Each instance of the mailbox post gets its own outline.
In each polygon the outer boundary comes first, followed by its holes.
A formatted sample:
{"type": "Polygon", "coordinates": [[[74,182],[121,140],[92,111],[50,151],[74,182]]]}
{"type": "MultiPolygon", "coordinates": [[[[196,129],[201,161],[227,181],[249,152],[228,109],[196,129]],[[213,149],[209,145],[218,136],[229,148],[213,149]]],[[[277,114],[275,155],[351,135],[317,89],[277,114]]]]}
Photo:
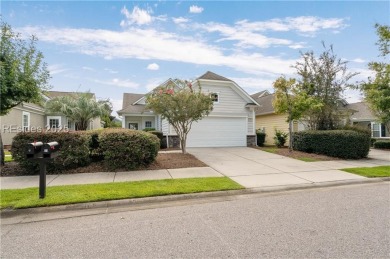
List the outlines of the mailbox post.
{"type": "Polygon", "coordinates": [[[45,198],[46,192],[46,167],[47,163],[53,160],[53,158],[57,156],[57,151],[59,150],[59,146],[58,142],[51,142],[43,144],[42,142],[35,142],[27,144],[26,149],[26,157],[35,161],[39,162],[40,169],[39,186],[39,198],[41,199],[45,198]]]}

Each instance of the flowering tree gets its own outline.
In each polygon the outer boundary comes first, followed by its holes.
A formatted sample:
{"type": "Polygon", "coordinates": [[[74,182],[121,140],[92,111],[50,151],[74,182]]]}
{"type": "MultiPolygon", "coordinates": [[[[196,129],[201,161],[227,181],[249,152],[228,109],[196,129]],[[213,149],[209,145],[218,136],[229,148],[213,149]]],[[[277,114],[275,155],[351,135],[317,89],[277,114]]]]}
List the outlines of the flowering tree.
{"type": "Polygon", "coordinates": [[[180,140],[182,152],[184,155],[186,152],[186,144],[187,136],[194,121],[198,121],[209,114],[213,108],[213,103],[209,95],[207,95],[201,92],[201,88],[198,81],[198,89],[193,89],[192,83],[182,80],[176,79],[174,80],[170,80],[167,85],[158,87],[148,94],[146,99],[147,109],[152,110],[155,114],[159,114],[173,126],[180,140]]]}

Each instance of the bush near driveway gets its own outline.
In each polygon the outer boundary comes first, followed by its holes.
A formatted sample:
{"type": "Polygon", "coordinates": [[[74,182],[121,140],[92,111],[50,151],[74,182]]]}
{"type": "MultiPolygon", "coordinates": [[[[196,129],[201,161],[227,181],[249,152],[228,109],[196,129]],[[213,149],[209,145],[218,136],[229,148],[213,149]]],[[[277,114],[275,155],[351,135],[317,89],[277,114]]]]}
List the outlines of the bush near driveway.
{"type": "Polygon", "coordinates": [[[126,129],[116,129],[103,130],[99,135],[99,146],[103,154],[105,165],[110,169],[129,169],[129,170],[137,168],[141,166],[146,166],[152,163],[156,157],[160,147],[160,142],[159,138],[152,134],[141,131],[126,129]]]}
{"type": "Polygon", "coordinates": [[[367,157],[370,146],[370,135],[363,131],[355,130],[324,130],[322,131],[304,131],[293,133],[293,148],[296,150],[310,153],[323,154],[328,156],[349,159],[357,159],[367,157]]]}
{"type": "Polygon", "coordinates": [[[381,149],[390,149],[390,141],[376,141],[374,144],[374,148],[381,149]]]}
{"type": "Polygon", "coordinates": [[[27,159],[25,154],[26,144],[36,141],[40,141],[44,143],[55,141],[59,143],[60,148],[58,152],[58,157],[55,158],[53,162],[48,164],[47,168],[48,172],[60,171],[88,165],[90,162],[90,152],[89,148],[91,136],[85,132],[21,132],[16,135],[13,140],[11,150],[12,156],[16,162],[30,174],[37,174],[39,171],[39,167],[37,163],[27,159]]]}

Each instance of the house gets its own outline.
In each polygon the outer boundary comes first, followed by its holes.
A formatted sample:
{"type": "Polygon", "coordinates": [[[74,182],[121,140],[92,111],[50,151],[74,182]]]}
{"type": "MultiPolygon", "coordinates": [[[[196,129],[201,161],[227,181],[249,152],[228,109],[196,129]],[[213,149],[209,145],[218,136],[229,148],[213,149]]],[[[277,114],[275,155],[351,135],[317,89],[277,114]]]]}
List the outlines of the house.
{"type": "Polygon", "coordinates": [[[385,124],[383,124],[379,123],[371,110],[368,105],[364,102],[358,102],[356,103],[352,103],[347,105],[347,107],[351,110],[353,110],[353,114],[351,116],[350,121],[351,121],[353,125],[361,126],[361,127],[370,129],[373,138],[386,138],[390,139],[390,132],[386,129],[385,124]]]}
{"type": "MultiPolygon", "coordinates": [[[[272,101],[274,97],[274,94],[271,94],[266,90],[250,95],[259,105],[259,106],[255,108],[256,119],[255,123],[256,129],[266,133],[265,144],[268,145],[273,145],[274,143],[273,137],[275,136],[275,129],[285,132],[289,132],[289,125],[287,121],[287,114],[276,114],[273,106],[272,101]]],[[[294,122],[293,127],[294,132],[304,129],[304,125],[300,122],[294,122]]]]}
{"type": "MultiPolygon", "coordinates": [[[[1,131],[2,140],[5,147],[9,147],[12,143],[13,137],[18,133],[24,131],[31,131],[38,132],[55,129],[68,130],[75,130],[75,124],[71,121],[61,114],[47,114],[41,105],[30,103],[22,103],[12,108],[8,114],[0,117],[1,131]]],[[[74,95],[77,93],[52,91],[47,91],[43,96],[44,102],[59,96],[74,95]]],[[[93,119],[89,125],[89,129],[101,128],[100,118],[93,119]]],[[[95,98],[95,95],[91,93],[92,97],[95,98]]]]}
{"type": "MultiPolygon", "coordinates": [[[[256,141],[255,128],[255,115],[254,108],[258,105],[256,101],[237,84],[231,80],[209,71],[199,77],[193,85],[196,87],[198,82],[202,85],[202,92],[212,95],[214,101],[213,110],[208,116],[197,122],[193,123],[187,139],[187,147],[217,147],[240,146],[255,145],[256,141]]],[[[171,125],[159,115],[155,114],[151,111],[146,109],[145,94],[124,93],[122,109],[118,113],[122,118],[122,127],[131,129],[142,130],[148,128],[154,128],[163,132],[168,145],[170,147],[179,145],[178,137],[171,125]]],[[[169,80],[162,84],[163,85],[167,84],[169,80]]]]}

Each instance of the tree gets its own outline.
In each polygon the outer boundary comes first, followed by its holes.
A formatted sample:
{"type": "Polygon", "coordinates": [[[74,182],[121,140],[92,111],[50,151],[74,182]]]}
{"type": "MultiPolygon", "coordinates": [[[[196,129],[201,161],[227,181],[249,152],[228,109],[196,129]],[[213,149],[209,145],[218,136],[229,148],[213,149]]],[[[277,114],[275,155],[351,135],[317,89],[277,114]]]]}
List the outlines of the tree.
{"type": "Polygon", "coordinates": [[[73,95],[69,95],[57,97],[52,99],[47,102],[45,106],[46,112],[51,113],[61,113],[67,117],[70,120],[74,122],[77,130],[87,130],[89,124],[92,119],[99,117],[108,116],[110,112],[111,105],[108,100],[102,100],[96,101],[91,93],[88,92],[84,93],[76,93],[73,95]]]}
{"type": "MultiPolygon", "coordinates": [[[[37,38],[32,35],[29,41],[23,40],[20,34],[14,32],[9,25],[1,21],[0,63],[0,81],[1,85],[0,100],[0,116],[8,114],[11,109],[23,102],[28,102],[39,103],[41,99],[41,94],[43,90],[47,90],[49,86],[48,82],[51,77],[47,69],[47,65],[43,60],[43,54],[36,49],[37,38]]],[[[4,151],[0,132],[0,139],[1,165],[4,165],[4,151]]]]}
{"type": "Polygon", "coordinates": [[[292,128],[292,124],[294,120],[298,120],[304,115],[307,110],[318,111],[322,106],[320,102],[312,96],[308,96],[306,92],[301,90],[300,84],[297,84],[296,79],[292,78],[286,79],[285,76],[281,76],[273,83],[274,91],[275,92],[273,102],[273,106],[277,114],[287,114],[287,121],[289,124],[289,151],[291,152],[293,147],[292,128]]]}
{"type": "Polygon", "coordinates": [[[333,51],[333,47],[328,48],[323,44],[325,51],[317,58],[312,50],[301,54],[303,60],[296,63],[293,67],[296,68],[297,72],[300,77],[299,80],[300,90],[308,96],[315,98],[322,105],[320,109],[316,110],[309,109],[306,115],[311,129],[324,130],[335,129],[339,127],[340,115],[341,115],[339,107],[345,90],[353,86],[347,82],[358,73],[354,73],[348,72],[347,65],[347,61],[343,61],[336,56],[333,51]]]}
{"type": "MultiPolygon", "coordinates": [[[[369,69],[375,73],[375,78],[368,78],[368,81],[361,84],[361,89],[368,104],[376,116],[379,122],[384,124],[388,132],[390,132],[390,68],[390,64],[385,62],[370,62],[369,65],[369,69]]],[[[382,25],[376,24],[377,33],[379,37],[377,44],[379,46],[380,54],[386,60],[388,60],[389,53],[390,37],[390,27],[386,25],[382,25]]]]}
{"type": "Polygon", "coordinates": [[[183,80],[175,79],[177,80],[170,80],[166,86],[161,86],[154,89],[151,93],[147,95],[146,104],[147,102],[147,108],[152,110],[155,114],[159,114],[162,118],[167,120],[174,128],[179,137],[183,155],[186,153],[186,144],[187,136],[191,128],[193,122],[201,120],[205,116],[206,116],[212,111],[213,105],[212,99],[207,95],[201,92],[201,87],[197,81],[198,89],[194,90],[191,83],[183,80]]]}

